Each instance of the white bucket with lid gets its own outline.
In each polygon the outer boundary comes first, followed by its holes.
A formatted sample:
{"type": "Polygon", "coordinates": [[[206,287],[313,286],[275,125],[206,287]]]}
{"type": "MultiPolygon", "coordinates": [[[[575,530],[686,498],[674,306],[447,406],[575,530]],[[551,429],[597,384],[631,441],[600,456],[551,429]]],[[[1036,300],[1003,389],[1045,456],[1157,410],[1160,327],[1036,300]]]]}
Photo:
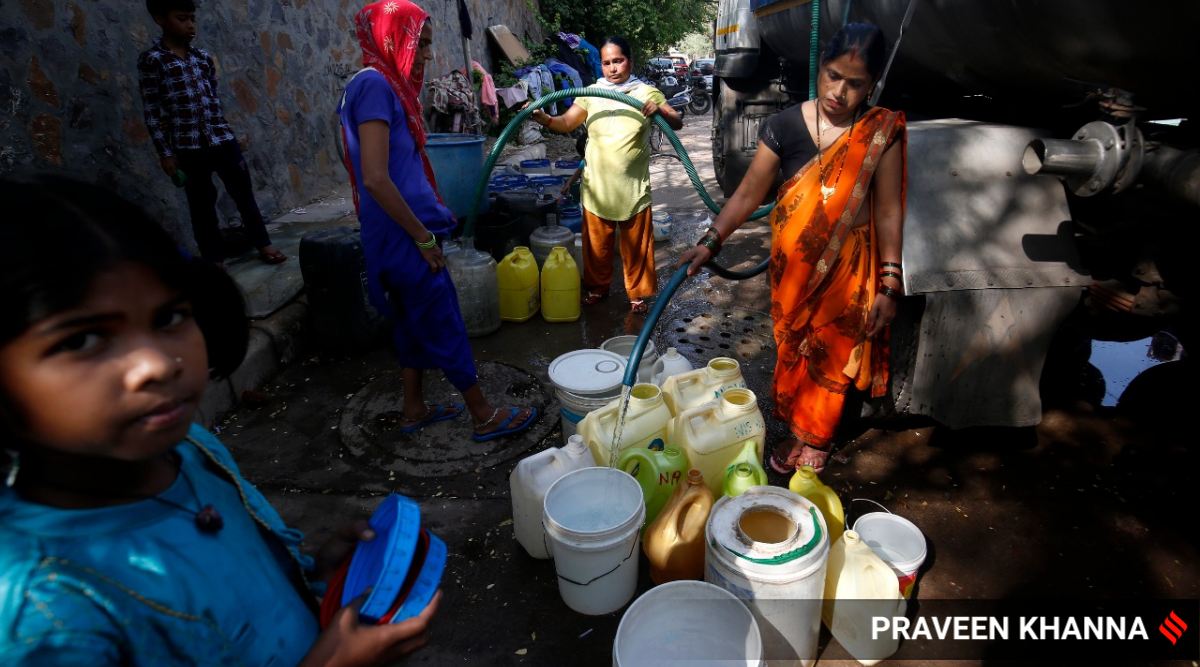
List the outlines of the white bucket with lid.
{"type": "Polygon", "coordinates": [[[923,533],[911,521],[889,512],[872,512],[860,516],[854,523],[852,528],[874,553],[890,566],[897,576],[901,594],[906,598],[910,598],[919,570],[927,556],[927,545],[923,533]]]}
{"type": "Polygon", "coordinates": [[[548,369],[549,378],[555,387],[555,394],[560,404],[560,414],[564,443],[577,432],[577,425],[589,412],[603,407],[620,396],[626,363],[626,359],[614,353],[598,349],[584,349],[566,353],[553,360],[548,369]]]}
{"type": "Polygon", "coordinates": [[[601,615],[618,610],[633,597],[637,581],[638,559],[637,553],[645,510],[642,490],[636,479],[620,470],[604,467],[588,467],[568,473],[552,484],[545,496],[543,519],[549,553],[554,560],[561,596],[568,607],[582,614],[601,615]]]}
{"type": "MultiPolygon", "coordinates": [[[[655,364],[659,358],[653,342],[648,340],[638,367],[637,383],[647,383],[652,382],[655,364]]],[[[608,339],[601,345],[601,349],[614,353],[625,359],[627,365],[638,336],[634,335],[623,335],[608,339]]]]}
{"type": "Polygon", "coordinates": [[[755,486],[735,497],[724,496],[714,505],[706,527],[706,563],[705,580],[719,586],[746,602],[757,622],[764,646],[764,656],[770,660],[798,660],[805,665],[811,665],[817,657],[827,558],[829,551],[828,529],[820,512],[811,502],[785,489],[767,486],[755,486]]]}
{"type": "Polygon", "coordinates": [[[654,587],[638,598],[623,615],[614,640],[613,651],[613,667],[656,666],[679,663],[687,664],[756,666],[762,663],[762,642],[760,633],[752,614],[737,598],[720,587],[700,581],[680,580],[654,587]]]}

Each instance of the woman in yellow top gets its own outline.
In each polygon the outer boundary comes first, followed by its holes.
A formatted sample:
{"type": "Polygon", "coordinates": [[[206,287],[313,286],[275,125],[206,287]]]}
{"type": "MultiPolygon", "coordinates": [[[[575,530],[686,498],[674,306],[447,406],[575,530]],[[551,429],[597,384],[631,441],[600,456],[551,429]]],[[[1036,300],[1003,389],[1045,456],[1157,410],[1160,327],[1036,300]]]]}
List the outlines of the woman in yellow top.
{"type": "Polygon", "coordinates": [[[694,273],[720,250],[722,241],[744,223],[781,173],[787,180],[779,189],[771,220],[770,284],[777,355],[773,390],[776,416],[787,422],[793,437],[773,452],[769,463],[781,474],[807,464],[820,471],[825,465],[850,387],[877,397],[885,393],[888,380],[887,328],[896,314],[896,302],[902,291],[901,251],[905,201],[906,139],[904,114],[866,104],[870,93],[883,73],[886,51],[879,27],[861,22],[844,26],[829,42],[821,62],[816,99],[780,111],[761,126],[757,153],[740,185],[698,245],[685,253],[680,261],[694,273]]]}
{"type": "Polygon", "coordinates": [[[674,130],[682,127],[681,117],[667,102],[662,92],[632,75],[633,61],[631,48],[622,37],[609,37],[601,44],[600,55],[604,78],[593,87],[624,93],[644,102],[640,112],[623,103],[597,97],[580,97],[564,114],[552,117],[539,109],[532,114],[533,120],[553,132],[568,133],[586,123],[588,137],[581,194],[584,219],[582,234],[584,262],[583,273],[584,303],[590,305],[607,297],[612,275],[614,232],[618,232],[626,289],[633,313],[645,313],[648,309],[645,299],[656,292],[656,284],[649,175],[648,117],[660,113],[674,130]]]}

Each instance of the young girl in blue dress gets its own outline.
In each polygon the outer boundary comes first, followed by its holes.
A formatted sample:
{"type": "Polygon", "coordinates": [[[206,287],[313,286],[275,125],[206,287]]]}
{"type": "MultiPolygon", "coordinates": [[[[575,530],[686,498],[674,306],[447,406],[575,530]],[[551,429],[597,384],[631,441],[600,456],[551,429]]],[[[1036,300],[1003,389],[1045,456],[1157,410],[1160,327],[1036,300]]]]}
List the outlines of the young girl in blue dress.
{"type": "Polygon", "coordinates": [[[360,625],[354,605],[341,610],[324,632],[318,626],[315,597],[310,589],[360,540],[374,537],[362,522],[324,550],[316,561],[300,553],[301,533],[286,526],[264,497],[241,476],[230,454],[210,432],[191,422],[210,375],[227,375],[242,361],[248,334],[240,293],[227,275],[209,263],[185,260],[159,226],[136,207],[99,188],[70,181],[45,179],[19,183],[0,181],[0,206],[7,214],[0,231],[0,437],[6,484],[0,485],[0,665],[163,665],[186,664],[303,665],[359,665],[387,663],[420,646],[438,598],[418,617],[394,626],[360,625]]]}

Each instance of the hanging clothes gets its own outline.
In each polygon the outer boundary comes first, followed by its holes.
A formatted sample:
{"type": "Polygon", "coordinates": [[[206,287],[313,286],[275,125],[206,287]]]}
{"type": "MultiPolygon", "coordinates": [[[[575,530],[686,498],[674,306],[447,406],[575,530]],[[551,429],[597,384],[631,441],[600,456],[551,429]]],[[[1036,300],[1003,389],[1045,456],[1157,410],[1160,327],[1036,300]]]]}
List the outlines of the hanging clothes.
{"type": "MultiPolygon", "coordinates": [[[[541,78],[543,94],[549,94],[555,91],[555,86],[553,74],[545,64],[538,64],[536,68],[541,78]]],[[[565,111],[565,106],[560,107],[558,102],[547,108],[548,112],[557,115],[560,111],[565,111]]]]}
{"type": "Polygon", "coordinates": [[[580,38],[579,45],[576,50],[582,50],[585,54],[585,59],[587,63],[592,69],[593,76],[598,80],[603,78],[599,49],[584,39],[580,38]]]}
{"type": "MultiPolygon", "coordinates": [[[[545,65],[550,69],[554,77],[556,88],[558,90],[564,90],[568,88],[578,88],[584,85],[578,72],[573,68],[554,58],[548,58],[545,65]]],[[[564,108],[569,108],[573,103],[573,98],[564,98],[562,101],[564,108]]]]}
{"type": "Polygon", "coordinates": [[[499,109],[496,89],[493,78],[483,67],[479,62],[472,60],[472,66],[473,70],[481,75],[481,83],[479,87],[480,99],[481,105],[487,108],[491,118],[491,122],[496,123],[499,119],[499,109]]]}
{"type": "Polygon", "coordinates": [[[579,41],[578,36],[571,35],[575,38],[573,43],[563,38],[564,33],[558,33],[555,37],[558,53],[557,60],[570,67],[576,71],[584,86],[592,85],[596,79],[592,72],[591,66],[587,64],[585,57],[586,53],[581,49],[577,52],[579,41]]]}

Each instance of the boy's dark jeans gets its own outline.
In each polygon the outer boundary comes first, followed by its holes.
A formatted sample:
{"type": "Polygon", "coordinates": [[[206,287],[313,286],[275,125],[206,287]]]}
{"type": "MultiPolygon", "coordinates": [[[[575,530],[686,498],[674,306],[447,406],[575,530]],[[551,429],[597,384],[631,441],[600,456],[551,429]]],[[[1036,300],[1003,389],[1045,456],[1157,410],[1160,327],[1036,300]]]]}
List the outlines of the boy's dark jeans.
{"type": "Polygon", "coordinates": [[[255,247],[261,249],[271,243],[265,224],[254,197],[247,164],[236,142],[227,142],[201,150],[181,150],[176,153],[178,167],[186,176],[184,187],[188,202],[194,237],[202,257],[213,262],[224,260],[225,255],[215,207],[217,192],[211,177],[215,172],[224,184],[227,192],[234,201],[240,213],[246,234],[255,247]]]}

